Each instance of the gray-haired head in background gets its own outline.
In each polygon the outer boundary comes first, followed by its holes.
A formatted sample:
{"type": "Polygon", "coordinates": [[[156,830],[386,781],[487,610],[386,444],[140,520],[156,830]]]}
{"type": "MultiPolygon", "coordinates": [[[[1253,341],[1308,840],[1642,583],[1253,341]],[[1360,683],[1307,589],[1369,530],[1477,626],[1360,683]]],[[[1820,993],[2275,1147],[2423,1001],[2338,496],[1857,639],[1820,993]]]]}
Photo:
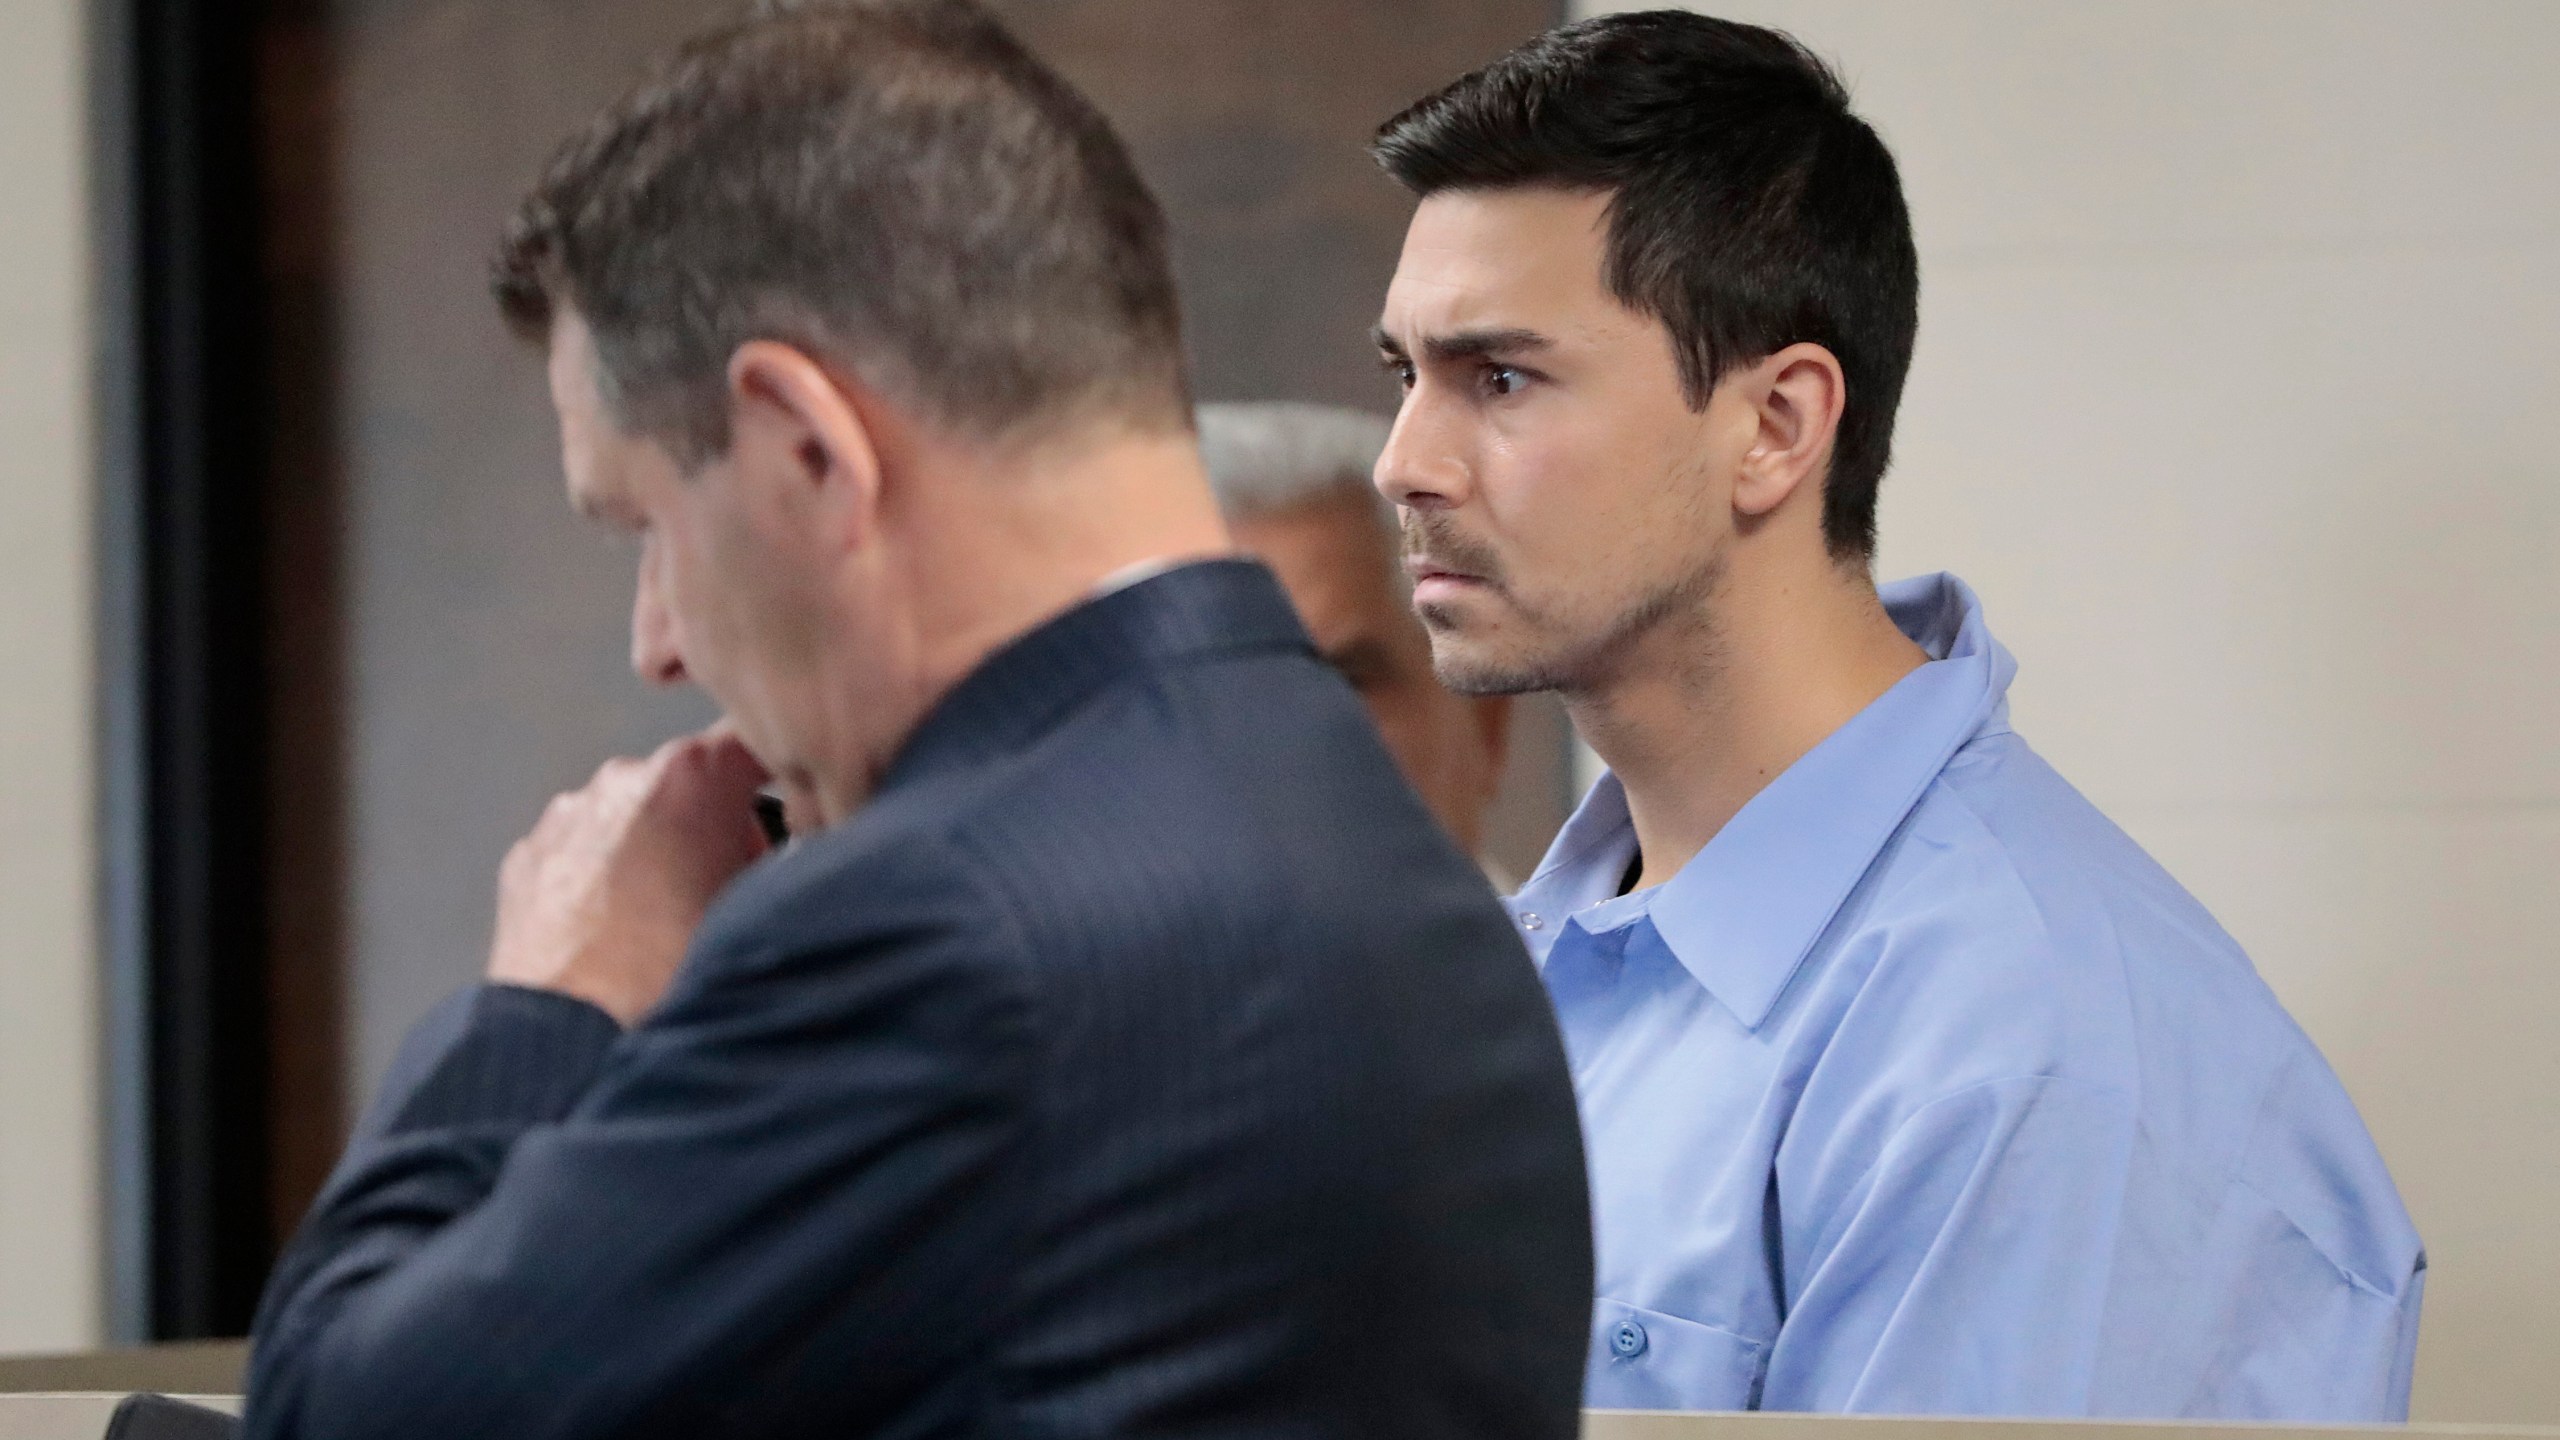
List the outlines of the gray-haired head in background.
{"type": "Polygon", "coordinates": [[[1359,496],[1376,508],[1383,528],[1392,536],[1397,526],[1394,509],[1375,489],[1370,478],[1390,433],[1390,422],[1372,413],[1347,407],[1293,402],[1218,402],[1200,405],[1196,417],[1203,460],[1220,508],[1232,520],[1258,518],[1329,499],[1359,496]]]}
{"type": "Polygon", "coordinates": [[[1485,812],[1500,781],[1510,713],[1506,698],[1471,699],[1449,692],[1432,673],[1429,639],[1411,608],[1397,509],[1383,498],[1370,479],[1392,426],[1378,415],[1350,408],[1290,402],[1204,404],[1195,415],[1204,465],[1239,550],[1269,566],[1287,591],[1318,652],[1357,690],[1400,768],[1452,836],[1471,851],[1482,842],[1485,812]]]}

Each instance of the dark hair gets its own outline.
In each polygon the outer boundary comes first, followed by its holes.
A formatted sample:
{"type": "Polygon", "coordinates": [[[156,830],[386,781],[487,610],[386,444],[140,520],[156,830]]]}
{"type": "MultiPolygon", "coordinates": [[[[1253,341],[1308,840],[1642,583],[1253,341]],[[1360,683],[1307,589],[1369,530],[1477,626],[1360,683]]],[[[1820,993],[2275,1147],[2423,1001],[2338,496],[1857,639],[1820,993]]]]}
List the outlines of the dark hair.
{"type": "Polygon", "coordinates": [[[665,441],[689,467],[728,448],[727,363],[739,346],[756,338],[789,342],[914,406],[941,426],[993,439],[1103,414],[1166,430],[1188,427],[1190,407],[1162,214],[1106,120],[971,0],[819,0],[768,4],[687,44],[656,78],[607,110],[559,152],[508,228],[493,264],[493,292],[517,332],[542,344],[561,310],[574,311],[594,335],[601,393],[623,427],[665,441]]]}
{"type": "Polygon", "coordinates": [[[1660,317],[1673,337],[1689,402],[1701,408],[1723,375],[1797,342],[1820,343],[1837,357],[1847,378],[1847,397],[1825,490],[1824,533],[1829,552],[1845,561],[1873,556],[1877,486],[1888,464],[1893,421],[1916,337],[1919,266],[1894,159],[1872,129],[1853,114],[1838,76],[1794,39],[1777,31],[1676,11],[1608,15],[1553,30],[1417,103],[1380,128],[1372,152],[1387,171],[1415,194],[1546,185],[1611,194],[1604,283],[1624,305],[1660,317]]]}

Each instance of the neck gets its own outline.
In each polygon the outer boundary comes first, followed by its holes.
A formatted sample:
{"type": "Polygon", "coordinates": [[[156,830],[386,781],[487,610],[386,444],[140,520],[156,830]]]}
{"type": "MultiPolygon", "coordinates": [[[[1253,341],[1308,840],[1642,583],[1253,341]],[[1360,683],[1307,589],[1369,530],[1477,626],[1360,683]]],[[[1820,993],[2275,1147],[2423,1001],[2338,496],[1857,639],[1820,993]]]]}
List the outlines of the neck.
{"type": "MultiPolygon", "coordinates": [[[[1228,553],[1233,549],[1207,484],[1192,435],[1112,430],[1023,451],[950,453],[932,457],[932,472],[900,488],[900,504],[884,522],[898,530],[895,590],[906,600],[894,670],[905,682],[892,724],[869,726],[872,738],[843,759],[840,783],[820,782],[819,806],[830,824],[852,812],[867,796],[914,728],[945,695],[1007,644],[1090,598],[1105,581],[1137,565],[1181,563],[1228,553]]],[[[880,676],[844,677],[839,694],[877,697],[880,676]]]]}
{"type": "Polygon", "coordinates": [[[1927,660],[1925,654],[1893,625],[1866,574],[1825,565],[1808,574],[1753,575],[1738,564],[1694,612],[1659,624],[1626,651],[1604,680],[1564,697],[1577,729],[1622,783],[1642,853],[1641,886],[1659,883],[1680,870],[1767,784],[1927,660]]]}

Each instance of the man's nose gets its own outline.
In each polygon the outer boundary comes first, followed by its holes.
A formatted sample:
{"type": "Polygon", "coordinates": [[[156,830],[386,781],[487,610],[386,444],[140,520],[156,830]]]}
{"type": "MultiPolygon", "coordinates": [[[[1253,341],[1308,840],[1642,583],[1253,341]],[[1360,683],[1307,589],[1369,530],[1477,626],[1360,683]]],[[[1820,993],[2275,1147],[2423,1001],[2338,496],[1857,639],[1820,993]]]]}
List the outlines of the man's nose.
{"type": "Polygon", "coordinates": [[[631,663],[636,674],[645,681],[659,685],[674,685],[687,678],[672,617],[663,601],[650,557],[644,555],[639,571],[631,622],[631,663]]]}
{"type": "Polygon", "coordinates": [[[1418,509],[1446,509],[1464,502],[1468,488],[1468,471],[1455,437],[1437,412],[1441,409],[1419,390],[1407,396],[1374,469],[1373,484],[1386,499],[1400,506],[1418,509]]]}

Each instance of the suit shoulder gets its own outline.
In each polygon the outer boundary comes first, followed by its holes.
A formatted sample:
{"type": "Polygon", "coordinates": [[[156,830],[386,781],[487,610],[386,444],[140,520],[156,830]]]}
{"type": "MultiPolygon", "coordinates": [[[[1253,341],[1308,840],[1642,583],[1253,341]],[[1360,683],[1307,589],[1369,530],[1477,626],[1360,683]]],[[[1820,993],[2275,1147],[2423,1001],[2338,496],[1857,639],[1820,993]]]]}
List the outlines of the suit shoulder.
{"type": "Polygon", "coordinates": [[[986,886],[1019,897],[1020,909],[1037,915],[1101,905],[1085,922],[1112,929],[1112,916],[1178,912],[1202,906],[1286,915],[1315,890],[1309,875],[1359,840],[1350,817],[1391,807],[1394,791],[1363,749],[1357,706],[1308,682],[1321,674],[1295,656],[1249,656],[1169,668],[1118,685],[1039,741],[955,790],[943,809],[946,841],[971,860],[986,886]]]}
{"type": "Polygon", "coordinates": [[[930,823],[901,807],[860,814],[761,862],[742,875],[716,901],[697,932],[689,968],[733,968],[818,952],[896,952],[934,956],[951,965],[1006,963],[1018,947],[1009,922],[963,845],[956,844],[947,824],[930,823]]]}

